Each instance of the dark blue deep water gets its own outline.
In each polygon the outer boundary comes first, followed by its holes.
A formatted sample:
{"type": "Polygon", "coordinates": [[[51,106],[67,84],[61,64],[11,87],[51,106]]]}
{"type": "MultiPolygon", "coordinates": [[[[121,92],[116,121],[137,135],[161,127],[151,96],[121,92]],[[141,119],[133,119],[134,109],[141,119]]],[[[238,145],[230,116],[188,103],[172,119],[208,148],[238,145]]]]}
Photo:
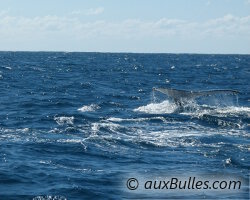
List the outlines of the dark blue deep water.
{"type": "Polygon", "coordinates": [[[0,200],[39,199],[162,199],[215,199],[248,199],[250,157],[250,55],[209,55],[175,54],[78,53],[26,52],[0,52],[0,200]],[[242,181],[242,189],[235,191],[208,191],[204,190],[182,191],[143,190],[142,179],[148,180],[153,177],[164,180],[173,176],[185,178],[195,176],[205,179],[206,175],[211,179],[235,178],[242,181]],[[238,96],[220,94],[190,101],[180,109],[165,95],[151,92],[153,87],[167,87],[186,90],[233,89],[241,92],[238,96]],[[130,191],[126,186],[127,178],[138,178],[140,184],[137,190],[130,191]]]}

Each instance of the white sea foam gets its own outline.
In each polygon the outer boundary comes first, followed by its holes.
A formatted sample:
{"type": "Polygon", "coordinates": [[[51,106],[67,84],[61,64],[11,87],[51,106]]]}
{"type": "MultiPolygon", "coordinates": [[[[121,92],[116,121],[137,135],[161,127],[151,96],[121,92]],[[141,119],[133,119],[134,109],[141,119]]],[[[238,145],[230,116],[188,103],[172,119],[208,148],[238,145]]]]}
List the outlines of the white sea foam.
{"type": "Polygon", "coordinates": [[[154,119],[158,119],[164,121],[165,123],[166,119],[163,117],[159,117],[143,118],[134,118],[128,119],[130,118],[123,118],[125,119],[121,118],[111,117],[106,120],[108,121],[117,122],[121,122],[125,121],[130,122],[139,122],[146,121],[154,119]]]}
{"type": "Polygon", "coordinates": [[[40,160],[39,163],[42,164],[51,164],[52,161],[50,160],[40,160]]]}
{"type": "Polygon", "coordinates": [[[223,117],[230,115],[232,116],[243,115],[248,115],[246,116],[250,117],[250,108],[248,107],[238,107],[234,106],[220,107],[215,107],[203,106],[201,107],[197,106],[196,109],[191,112],[185,111],[180,114],[187,115],[195,116],[200,117],[201,117],[205,115],[210,115],[214,116],[223,117]]]}
{"type": "Polygon", "coordinates": [[[133,110],[136,112],[142,112],[152,114],[160,114],[173,113],[177,108],[177,106],[173,103],[172,103],[167,100],[164,101],[160,103],[151,103],[145,106],[144,106],[139,107],[133,110]]]}
{"type": "Polygon", "coordinates": [[[81,139],[58,139],[57,142],[62,143],[81,143],[84,141],[81,139]]]}
{"type": "Polygon", "coordinates": [[[59,117],[54,117],[54,119],[57,123],[58,125],[71,124],[72,125],[74,121],[74,117],[72,116],[73,117],[68,117],[63,116],[59,117]]]}
{"type": "Polygon", "coordinates": [[[223,108],[218,108],[217,107],[216,112],[226,114],[248,114],[249,117],[250,115],[250,108],[248,107],[239,107],[232,106],[223,108]]]}
{"type": "MultiPolygon", "coordinates": [[[[218,147],[223,146],[223,144],[219,144],[216,140],[214,143],[207,143],[201,142],[200,137],[206,136],[206,137],[219,134],[220,135],[228,135],[228,130],[221,130],[223,129],[217,130],[204,127],[201,129],[194,130],[192,129],[188,130],[187,128],[180,131],[181,130],[163,130],[159,131],[155,130],[150,131],[142,130],[137,130],[136,137],[134,137],[126,136],[126,140],[130,139],[132,142],[136,142],[150,144],[157,146],[170,146],[174,147],[183,146],[197,146],[218,147]]],[[[235,132],[231,134],[235,136],[240,135],[244,137],[247,137],[247,132],[243,131],[235,131],[235,132]]],[[[239,148],[240,146],[239,144],[235,145],[239,148]]],[[[243,145],[245,149],[247,145],[243,145]]]]}
{"type": "Polygon", "coordinates": [[[60,133],[64,131],[57,128],[53,128],[55,129],[52,129],[48,132],[51,133],[60,133]]]}
{"type": "Polygon", "coordinates": [[[106,128],[111,131],[114,132],[120,127],[122,127],[118,124],[117,124],[110,122],[99,122],[97,123],[92,123],[91,129],[95,134],[98,130],[99,131],[100,128],[106,128]]]}
{"type": "MultiPolygon", "coordinates": [[[[119,128],[125,128],[122,126],[118,126],[117,124],[105,123],[93,123],[92,130],[96,133],[90,136],[86,141],[94,138],[103,141],[107,146],[107,143],[115,148],[116,148],[116,143],[113,143],[113,141],[120,140],[133,143],[140,144],[148,144],[161,147],[166,146],[176,147],[179,146],[198,146],[202,145],[199,140],[195,137],[203,135],[215,134],[214,132],[210,132],[197,130],[185,130],[181,131],[177,130],[158,130],[160,131],[152,130],[137,129],[132,129],[128,132],[124,133],[119,131],[119,128]],[[95,131],[100,131],[101,127],[109,129],[111,131],[110,134],[102,134],[104,133],[99,134],[95,131]]],[[[208,145],[214,145],[213,143],[208,145]]]]}
{"type": "Polygon", "coordinates": [[[20,130],[22,132],[28,132],[29,130],[29,128],[24,128],[22,129],[17,129],[20,130]]]}
{"type": "Polygon", "coordinates": [[[107,121],[120,122],[125,120],[126,122],[126,119],[119,118],[111,117],[107,119],[107,121]]]}
{"type": "Polygon", "coordinates": [[[95,104],[90,104],[92,105],[86,105],[78,109],[78,111],[83,112],[92,112],[98,110],[96,109],[100,109],[100,107],[99,106],[95,104]]]}

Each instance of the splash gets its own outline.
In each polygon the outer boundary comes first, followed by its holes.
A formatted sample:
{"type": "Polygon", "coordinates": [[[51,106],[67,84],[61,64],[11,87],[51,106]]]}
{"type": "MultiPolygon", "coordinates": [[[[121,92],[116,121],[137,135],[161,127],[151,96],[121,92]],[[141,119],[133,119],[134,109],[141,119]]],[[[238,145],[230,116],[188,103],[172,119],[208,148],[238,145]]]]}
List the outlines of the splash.
{"type": "Polygon", "coordinates": [[[142,112],[150,114],[166,114],[175,112],[178,107],[178,106],[173,103],[169,102],[171,101],[166,100],[160,103],[151,103],[145,106],[142,106],[137,108],[132,111],[137,112],[142,112]]]}

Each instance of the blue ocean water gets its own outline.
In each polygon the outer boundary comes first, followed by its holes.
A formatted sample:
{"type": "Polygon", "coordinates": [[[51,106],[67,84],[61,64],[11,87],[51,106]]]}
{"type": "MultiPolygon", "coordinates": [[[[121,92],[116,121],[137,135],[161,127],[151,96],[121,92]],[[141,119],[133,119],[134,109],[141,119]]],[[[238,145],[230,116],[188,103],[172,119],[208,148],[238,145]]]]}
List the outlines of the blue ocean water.
{"type": "Polygon", "coordinates": [[[248,177],[250,164],[249,152],[250,112],[250,55],[214,55],[180,54],[78,53],[50,52],[0,52],[0,199],[110,199],[171,199],[175,198],[184,199],[249,199],[248,177]],[[126,186],[126,180],[131,177],[146,179],[153,176],[164,177],[178,176],[185,177],[192,175],[204,177],[204,173],[214,177],[235,177],[244,181],[244,188],[236,192],[216,192],[196,191],[192,193],[176,191],[167,192],[157,191],[131,191],[126,186]],[[152,91],[152,87],[167,87],[186,90],[234,89],[240,92],[239,96],[229,95],[216,95],[192,101],[181,110],[166,96],[152,91]]]}

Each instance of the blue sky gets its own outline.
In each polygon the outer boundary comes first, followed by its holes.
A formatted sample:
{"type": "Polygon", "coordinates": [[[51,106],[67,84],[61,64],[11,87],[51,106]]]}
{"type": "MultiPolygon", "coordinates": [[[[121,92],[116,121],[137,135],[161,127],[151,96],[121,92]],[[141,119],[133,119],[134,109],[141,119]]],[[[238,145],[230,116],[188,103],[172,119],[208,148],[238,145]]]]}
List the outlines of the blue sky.
{"type": "Polygon", "coordinates": [[[139,0],[36,0],[0,0],[0,50],[51,51],[88,51],[111,52],[152,52],[175,53],[239,53],[250,54],[250,0],[139,0]]]}

